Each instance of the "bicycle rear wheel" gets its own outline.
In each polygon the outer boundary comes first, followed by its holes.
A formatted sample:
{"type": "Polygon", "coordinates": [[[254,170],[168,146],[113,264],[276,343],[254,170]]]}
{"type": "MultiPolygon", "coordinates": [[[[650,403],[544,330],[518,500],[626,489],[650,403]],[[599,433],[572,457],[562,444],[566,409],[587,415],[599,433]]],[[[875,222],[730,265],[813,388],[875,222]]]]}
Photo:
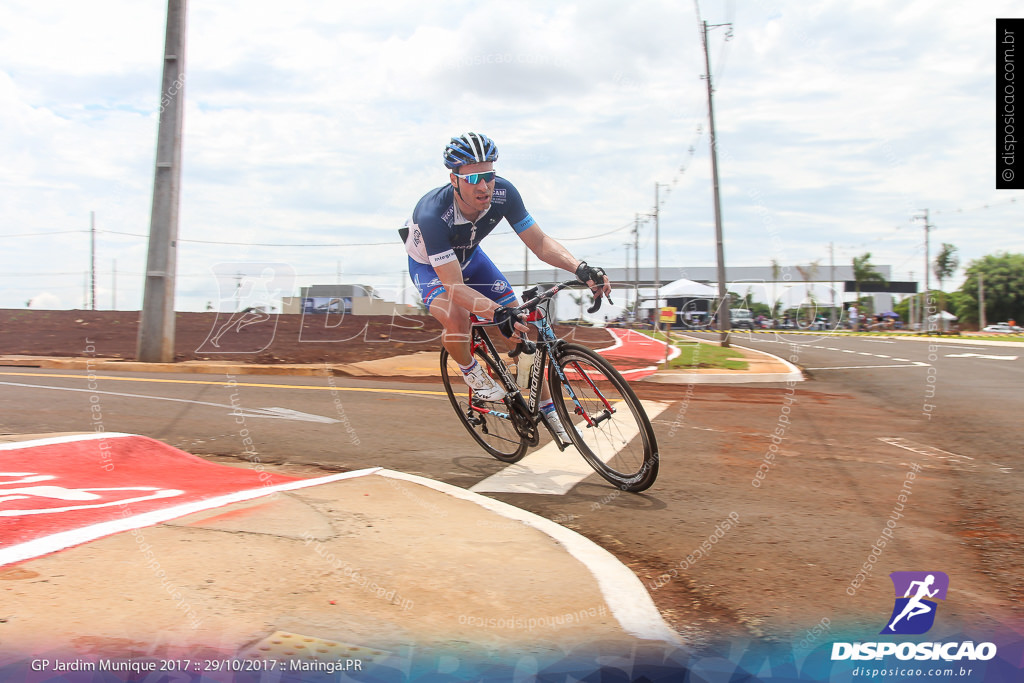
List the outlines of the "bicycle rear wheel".
{"type": "MultiPolygon", "coordinates": [[[[511,399],[507,398],[502,402],[486,402],[474,403],[471,399],[471,389],[464,383],[462,371],[446,349],[442,349],[440,361],[442,378],[449,399],[462,424],[485,451],[501,461],[515,463],[526,454],[527,439],[519,434],[511,418],[512,412],[511,399]]],[[[501,385],[499,373],[494,369],[494,361],[486,354],[477,352],[477,360],[501,385]]]]}
{"type": "Polygon", "coordinates": [[[549,373],[549,383],[556,410],[574,445],[593,468],[603,477],[623,490],[637,492],[648,489],[657,478],[659,461],[656,439],[648,417],[640,401],[620,373],[606,360],[588,348],[567,343],[559,351],[556,361],[564,374],[564,381],[552,367],[549,373]]]}

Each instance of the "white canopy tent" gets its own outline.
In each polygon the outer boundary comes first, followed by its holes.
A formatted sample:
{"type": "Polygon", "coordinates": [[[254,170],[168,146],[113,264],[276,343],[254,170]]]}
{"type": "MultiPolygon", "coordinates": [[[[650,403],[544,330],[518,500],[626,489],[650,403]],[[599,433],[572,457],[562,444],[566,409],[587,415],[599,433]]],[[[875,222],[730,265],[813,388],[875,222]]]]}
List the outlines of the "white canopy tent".
{"type": "Polygon", "coordinates": [[[660,297],[667,297],[716,298],[718,293],[715,288],[685,278],[663,285],[658,291],[660,297]]]}

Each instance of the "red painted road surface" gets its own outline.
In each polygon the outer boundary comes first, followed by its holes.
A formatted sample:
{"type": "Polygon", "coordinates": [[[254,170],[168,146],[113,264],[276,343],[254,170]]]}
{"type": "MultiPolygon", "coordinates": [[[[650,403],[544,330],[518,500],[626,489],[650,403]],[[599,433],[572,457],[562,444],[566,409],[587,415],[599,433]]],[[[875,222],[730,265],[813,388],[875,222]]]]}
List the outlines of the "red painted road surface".
{"type": "Polygon", "coordinates": [[[211,463],[152,439],[135,435],[106,433],[66,437],[0,445],[0,566],[37,556],[114,533],[158,523],[201,510],[336,479],[338,475],[312,480],[304,480],[267,472],[257,463],[236,467],[211,463]]]}
{"type": "MultiPolygon", "coordinates": [[[[611,361],[624,377],[630,381],[636,381],[653,374],[657,371],[659,363],[663,363],[665,359],[665,343],[653,339],[643,334],[630,330],[608,327],[608,331],[618,340],[614,346],[599,350],[600,353],[611,361]]],[[[673,348],[670,352],[670,358],[675,357],[680,352],[673,348]]]]}

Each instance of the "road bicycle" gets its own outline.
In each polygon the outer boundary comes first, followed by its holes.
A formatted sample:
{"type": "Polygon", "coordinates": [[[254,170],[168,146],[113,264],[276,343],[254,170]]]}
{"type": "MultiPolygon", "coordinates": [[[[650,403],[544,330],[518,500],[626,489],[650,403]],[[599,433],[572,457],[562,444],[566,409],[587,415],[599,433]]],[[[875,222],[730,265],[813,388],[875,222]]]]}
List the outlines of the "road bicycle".
{"type": "MultiPolygon", "coordinates": [[[[524,292],[524,303],[514,310],[538,330],[536,343],[525,340],[510,355],[515,358],[524,350],[536,352],[527,387],[522,390],[485,330],[495,323],[475,319],[472,324],[471,351],[485,369],[508,393],[501,402],[486,402],[475,398],[462,379],[462,370],[446,350],[442,348],[440,362],[443,382],[448,396],[462,424],[485,451],[502,462],[515,463],[540,442],[540,424],[546,428],[561,452],[573,445],[598,474],[624,491],[637,492],[647,489],[656,481],[659,467],[658,447],[652,426],[641,402],[622,375],[606,360],[591,349],[559,339],[552,328],[543,307],[561,290],[586,286],[570,279],[538,294],[538,286],[524,292]],[[539,406],[545,378],[558,416],[571,441],[567,444],[561,441],[539,406]]],[[[593,313],[601,306],[602,298],[598,297],[588,312],[593,313]]]]}

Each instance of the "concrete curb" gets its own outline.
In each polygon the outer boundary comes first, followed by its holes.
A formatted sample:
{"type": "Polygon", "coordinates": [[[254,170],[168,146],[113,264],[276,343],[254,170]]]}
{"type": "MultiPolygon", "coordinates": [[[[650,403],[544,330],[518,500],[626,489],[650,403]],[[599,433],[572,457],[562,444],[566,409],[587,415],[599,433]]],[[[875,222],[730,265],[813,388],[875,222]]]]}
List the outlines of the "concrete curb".
{"type": "MultiPolygon", "coordinates": [[[[764,372],[754,372],[738,370],[703,371],[679,370],[662,370],[642,380],[648,382],[678,384],[728,384],[796,382],[805,380],[803,372],[796,366],[782,358],[771,353],[734,344],[733,347],[750,353],[767,357],[771,365],[782,368],[782,371],[764,372]]],[[[717,342],[700,339],[706,343],[717,344],[717,342]]]]}
{"type": "Polygon", "coordinates": [[[567,552],[588,568],[597,581],[606,602],[624,631],[637,638],[664,642],[683,647],[683,641],[664,621],[649,594],[635,574],[611,553],[580,534],[543,517],[495,499],[455,486],[423,477],[381,468],[375,474],[379,476],[401,479],[429,487],[451,496],[475,503],[492,512],[527,525],[549,536],[563,546],[567,552]]]}

